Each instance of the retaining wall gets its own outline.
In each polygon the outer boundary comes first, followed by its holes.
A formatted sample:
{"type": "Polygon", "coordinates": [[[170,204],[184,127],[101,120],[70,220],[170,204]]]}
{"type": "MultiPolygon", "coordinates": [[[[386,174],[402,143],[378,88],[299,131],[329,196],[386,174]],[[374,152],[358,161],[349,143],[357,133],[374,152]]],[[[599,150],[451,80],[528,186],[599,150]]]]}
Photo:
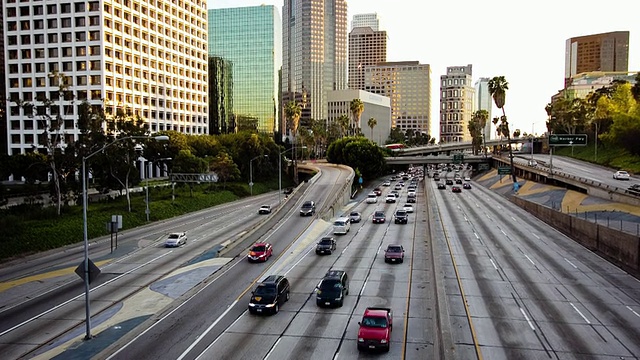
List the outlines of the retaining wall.
{"type": "Polygon", "coordinates": [[[560,212],[539,204],[528,201],[516,196],[511,196],[510,200],[525,210],[563,233],[590,250],[597,253],[623,269],[630,272],[636,276],[640,276],[640,237],[620,231],[560,212]]]}

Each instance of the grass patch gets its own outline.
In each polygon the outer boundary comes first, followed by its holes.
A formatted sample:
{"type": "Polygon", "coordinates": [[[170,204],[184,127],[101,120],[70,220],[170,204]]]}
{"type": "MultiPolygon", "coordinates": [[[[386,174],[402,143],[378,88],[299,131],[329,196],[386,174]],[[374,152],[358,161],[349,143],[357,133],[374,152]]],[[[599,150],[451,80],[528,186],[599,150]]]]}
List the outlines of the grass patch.
{"type": "Polygon", "coordinates": [[[597,158],[595,152],[594,143],[592,142],[586,146],[573,146],[573,156],[571,147],[555,147],[554,154],[576,158],[584,161],[609,167],[616,169],[625,170],[635,174],[640,174],[640,157],[631,154],[624,149],[619,147],[606,146],[602,144],[598,147],[597,158]]]}
{"type": "MultiPolygon", "coordinates": [[[[83,221],[82,206],[63,206],[61,216],[57,216],[55,206],[28,205],[24,204],[0,210],[0,227],[4,229],[4,236],[0,240],[0,260],[31,254],[81,242],[83,241],[83,221]]],[[[149,187],[150,209],[150,222],[159,221],[247,197],[250,193],[248,183],[232,183],[222,184],[214,183],[212,184],[194,184],[192,188],[186,184],[178,184],[175,188],[175,200],[172,200],[172,187],[160,184],[149,187]]],[[[126,197],[122,196],[115,199],[107,199],[89,204],[87,210],[87,232],[90,239],[110,234],[106,227],[112,215],[123,215],[123,230],[129,229],[147,224],[145,211],[146,207],[144,192],[131,194],[131,212],[128,211],[126,197]]],[[[269,179],[266,183],[254,183],[253,190],[254,195],[272,191],[278,189],[278,179],[269,179]]],[[[283,178],[283,189],[291,185],[290,181],[283,178]]]]}

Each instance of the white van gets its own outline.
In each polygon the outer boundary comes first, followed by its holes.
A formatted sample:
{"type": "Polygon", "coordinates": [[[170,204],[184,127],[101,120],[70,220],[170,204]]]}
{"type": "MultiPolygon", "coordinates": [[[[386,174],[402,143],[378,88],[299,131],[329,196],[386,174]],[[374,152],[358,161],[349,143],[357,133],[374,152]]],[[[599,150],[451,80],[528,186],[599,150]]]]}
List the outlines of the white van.
{"type": "Polygon", "coordinates": [[[337,219],[336,219],[333,226],[333,234],[346,234],[350,231],[351,222],[349,217],[341,217],[337,219]]]}

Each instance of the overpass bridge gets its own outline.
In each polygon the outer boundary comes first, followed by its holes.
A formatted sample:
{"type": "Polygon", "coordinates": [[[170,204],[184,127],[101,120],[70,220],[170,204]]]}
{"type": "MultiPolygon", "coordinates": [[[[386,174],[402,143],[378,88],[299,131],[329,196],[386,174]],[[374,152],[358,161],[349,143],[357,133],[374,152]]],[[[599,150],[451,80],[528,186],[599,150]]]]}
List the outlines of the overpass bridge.
{"type": "MultiPolygon", "coordinates": [[[[391,150],[398,156],[407,156],[425,154],[429,154],[446,152],[457,151],[470,150],[474,147],[470,141],[468,142],[456,142],[433,145],[422,146],[391,150]]],[[[494,139],[485,141],[487,147],[499,146],[507,143],[507,139],[494,139]]],[[[517,138],[512,138],[510,143],[528,143],[532,140],[528,138],[521,137],[517,138]]],[[[540,137],[533,140],[537,143],[541,141],[540,137]]]]}
{"type": "MultiPolygon", "coordinates": [[[[417,155],[419,156],[409,156],[387,157],[385,158],[387,165],[429,164],[454,163],[455,160],[453,155],[437,155],[423,156],[417,155]]],[[[483,155],[470,155],[464,154],[462,162],[465,163],[492,163],[492,157],[489,153],[486,157],[483,155]]]]}

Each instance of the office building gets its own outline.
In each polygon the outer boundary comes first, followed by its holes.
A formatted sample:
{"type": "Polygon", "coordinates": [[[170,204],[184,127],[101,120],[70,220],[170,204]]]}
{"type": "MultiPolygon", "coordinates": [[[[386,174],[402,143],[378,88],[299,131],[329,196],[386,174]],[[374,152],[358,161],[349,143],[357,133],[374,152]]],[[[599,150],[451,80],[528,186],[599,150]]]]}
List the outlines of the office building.
{"type": "Polygon", "coordinates": [[[369,13],[365,14],[355,14],[352,19],[352,24],[351,28],[352,30],[358,27],[370,27],[374,31],[379,31],[379,19],[377,13],[369,13]]]}
{"type": "Polygon", "coordinates": [[[628,82],[633,86],[636,82],[635,77],[636,79],[637,72],[599,72],[590,72],[577,74],[572,77],[569,84],[563,91],[563,97],[572,100],[578,98],[586,99],[593,92],[604,87],[610,87],[614,81],[628,82]]]}
{"type": "Polygon", "coordinates": [[[629,31],[617,31],[613,32],[589,35],[571,38],[566,40],[565,61],[565,87],[569,85],[573,76],[581,73],[597,71],[608,72],[628,72],[629,44],[629,31]]]}
{"type": "Polygon", "coordinates": [[[5,59],[4,52],[5,54],[4,39],[4,25],[3,6],[0,6],[0,100],[0,154],[7,154],[8,149],[7,146],[7,102],[3,99],[6,99],[6,82],[5,59]]]}
{"type": "Polygon", "coordinates": [[[492,115],[493,99],[491,95],[488,90],[488,84],[491,78],[482,77],[477,80],[474,85],[475,91],[475,99],[474,103],[473,112],[480,110],[485,110],[488,114],[487,123],[485,124],[484,133],[485,139],[488,140],[496,136],[492,130],[492,115]]]}
{"type": "Polygon", "coordinates": [[[233,109],[233,63],[220,57],[209,56],[208,74],[209,104],[208,102],[209,116],[209,133],[213,135],[232,133],[235,132],[236,127],[233,109]]]}
{"type": "Polygon", "coordinates": [[[63,119],[64,145],[77,140],[80,134],[76,120],[77,108],[85,99],[92,105],[102,105],[108,117],[120,111],[143,118],[151,132],[170,130],[191,134],[208,134],[207,103],[207,23],[206,2],[202,0],[185,0],[172,2],[102,1],[25,1],[9,0],[5,2],[4,22],[6,55],[7,96],[11,99],[8,117],[8,148],[10,155],[43,147],[39,137],[42,131],[35,120],[16,106],[15,101],[24,100],[43,108],[43,99],[54,100],[56,105],[45,111],[60,111],[63,119]],[[64,74],[69,82],[73,96],[60,99],[54,73],[64,74]]]}
{"type": "MultiPolygon", "coordinates": [[[[302,107],[302,123],[308,119],[321,120],[327,119],[327,93],[331,91],[345,89],[347,84],[347,5],[345,0],[285,0],[283,8],[283,56],[282,79],[282,107],[290,101],[297,101],[302,107]]],[[[283,120],[282,129],[286,133],[285,123],[283,120]]]]}
{"type": "Polygon", "coordinates": [[[279,92],[278,73],[282,65],[282,36],[281,31],[282,25],[279,13],[275,6],[262,5],[257,6],[217,9],[208,10],[208,46],[209,56],[221,58],[232,64],[233,98],[233,114],[238,126],[244,120],[257,121],[257,131],[272,134],[278,129],[278,96],[279,92]]]}
{"type": "Polygon", "coordinates": [[[379,64],[387,61],[387,36],[386,31],[375,31],[370,27],[356,27],[349,33],[348,54],[348,89],[364,90],[364,81],[365,67],[379,64]]]}
{"type": "Polygon", "coordinates": [[[414,131],[432,135],[430,131],[431,121],[430,115],[431,111],[431,69],[429,64],[421,64],[417,61],[409,61],[405,62],[387,62],[365,67],[365,91],[391,98],[391,127],[406,131],[410,129],[414,131]]]}
{"type": "Polygon", "coordinates": [[[355,99],[360,99],[365,107],[360,117],[360,127],[364,136],[379,145],[383,145],[389,136],[391,128],[391,103],[388,97],[360,90],[352,89],[345,89],[328,92],[328,117],[327,126],[335,122],[340,116],[345,115],[349,117],[351,122],[353,122],[353,116],[350,107],[351,101],[355,99]],[[368,122],[370,118],[376,119],[376,124],[373,128],[369,127],[368,122]]]}
{"type": "Polygon", "coordinates": [[[475,90],[472,84],[472,65],[462,66],[447,67],[446,74],[441,76],[440,89],[440,142],[443,143],[467,141],[471,141],[471,137],[468,128],[468,124],[472,117],[473,113],[473,103],[475,94],[475,90]]]}

